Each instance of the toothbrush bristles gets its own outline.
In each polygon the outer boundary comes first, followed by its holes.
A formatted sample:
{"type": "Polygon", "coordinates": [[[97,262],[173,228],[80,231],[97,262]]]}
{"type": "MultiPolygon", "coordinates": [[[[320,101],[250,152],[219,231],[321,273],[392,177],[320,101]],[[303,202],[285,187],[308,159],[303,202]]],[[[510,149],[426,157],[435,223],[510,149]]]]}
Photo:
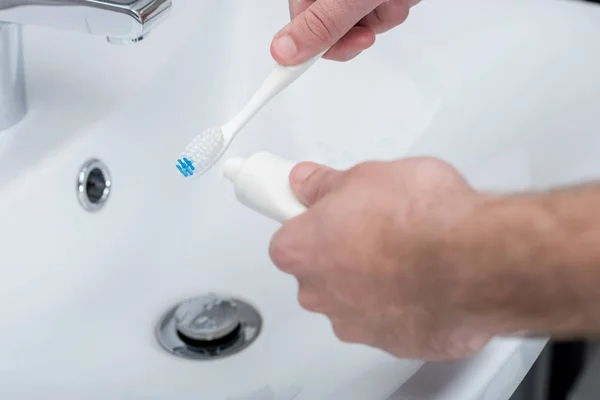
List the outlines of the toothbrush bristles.
{"type": "Polygon", "coordinates": [[[226,147],[225,140],[221,128],[216,127],[208,129],[200,134],[189,143],[185,150],[177,161],[176,167],[183,177],[199,176],[208,171],[219,159],[224,152],[226,147]]]}
{"type": "Polygon", "coordinates": [[[182,158],[184,159],[177,159],[178,163],[176,166],[179,171],[184,177],[191,176],[194,174],[194,170],[196,169],[194,166],[192,161],[185,157],[182,158]]]}

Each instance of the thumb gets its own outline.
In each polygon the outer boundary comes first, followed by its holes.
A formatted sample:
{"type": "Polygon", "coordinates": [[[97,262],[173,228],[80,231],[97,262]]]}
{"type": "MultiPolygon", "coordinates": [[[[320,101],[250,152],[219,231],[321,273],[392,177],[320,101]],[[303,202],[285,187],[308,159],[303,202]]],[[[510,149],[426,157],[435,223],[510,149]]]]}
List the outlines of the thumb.
{"type": "Polygon", "coordinates": [[[329,48],[339,40],[355,25],[364,17],[376,8],[384,0],[317,0],[297,16],[275,36],[271,45],[271,53],[278,62],[285,65],[294,65],[304,62],[329,48]]]}
{"type": "Polygon", "coordinates": [[[334,189],[339,176],[340,172],[319,164],[308,162],[304,162],[296,165],[290,173],[290,183],[293,191],[296,196],[305,206],[309,207],[313,205],[334,189]]]}

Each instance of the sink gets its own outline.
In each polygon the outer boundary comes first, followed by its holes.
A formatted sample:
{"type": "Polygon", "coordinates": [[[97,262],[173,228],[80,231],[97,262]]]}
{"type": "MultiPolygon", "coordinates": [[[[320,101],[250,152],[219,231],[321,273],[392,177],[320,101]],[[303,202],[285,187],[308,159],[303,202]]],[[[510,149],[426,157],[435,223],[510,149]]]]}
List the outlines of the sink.
{"type": "MultiPolygon", "coordinates": [[[[29,116],[11,130],[0,133],[0,397],[13,399],[64,398],[107,399],[357,399],[474,399],[487,394],[494,375],[483,367],[492,361],[497,372],[516,354],[521,366],[499,390],[513,391],[546,342],[500,338],[471,359],[459,363],[433,364],[396,358],[372,348],[338,342],[325,317],[302,310],[296,300],[296,281],[274,268],[268,257],[267,246],[278,225],[238,204],[221,173],[221,163],[203,177],[190,181],[181,178],[173,165],[179,153],[196,133],[230,119],[252,94],[272,67],[269,46],[271,37],[287,20],[287,2],[272,0],[266,9],[244,1],[210,2],[178,0],[169,19],[143,42],[128,47],[108,46],[103,39],[33,27],[25,29],[29,116]],[[239,297],[256,306],[264,323],[257,340],[238,354],[212,361],[186,360],[164,351],[154,335],[161,316],[181,300],[211,292],[239,297]],[[76,189],[79,170],[89,159],[100,159],[111,174],[111,191],[104,206],[94,213],[81,208],[76,189]],[[475,397],[463,397],[440,377],[458,376],[475,397]]],[[[350,63],[319,62],[256,116],[233,143],[227,155],[247,156],[262,149],[293,160],[310,159],[343,168],[368,159],[389,159],[418,154],[436,155],[453,163],[480,189],[507,191],[538,188],[600,175],[596,114],[600,98],[600,61],[593,38],[600,36],[600,7],[572,1],[507,0],[493,4],[472,0],[427,0],[415,9],[405,25],[378,38],[378,44],[350,63]]]]}

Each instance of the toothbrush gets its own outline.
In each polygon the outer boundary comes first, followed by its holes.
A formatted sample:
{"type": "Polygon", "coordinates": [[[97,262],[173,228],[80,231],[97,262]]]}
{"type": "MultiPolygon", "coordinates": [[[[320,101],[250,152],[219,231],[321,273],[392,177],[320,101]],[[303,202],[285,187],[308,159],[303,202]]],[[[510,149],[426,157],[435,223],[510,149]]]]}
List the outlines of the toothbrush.
{"type": "Polygon", "coordinates": [[[177,169],[183,177],[189,178],[193,176],[200,176],[209,170],[223,155],[237,134],[259,110],[273,98],[310,68],[326,51],[325,51],[301,64],[293,66],[276,65],[258,90],[251,99],[233,119],[221,127],[213,127],[206,130],[194,138],[187,146],[177,161],[177,169]]]}

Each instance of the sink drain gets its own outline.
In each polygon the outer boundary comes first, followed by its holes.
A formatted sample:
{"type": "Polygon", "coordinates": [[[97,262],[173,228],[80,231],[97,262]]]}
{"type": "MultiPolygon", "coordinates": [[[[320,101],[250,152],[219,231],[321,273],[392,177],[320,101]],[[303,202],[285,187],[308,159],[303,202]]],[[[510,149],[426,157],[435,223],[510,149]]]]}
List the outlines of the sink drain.
{"type": "Polygon", "coordinates": [[[157,327],[157,332],[158,341],[164,349],[173,354],[185,358],[199,360],[209,360],[221,358],[235,354],[249,346],[257,337],[261,330],[262,322],[260,315],[253,306],[239,299],[213,294],[208,294],[187,300],[170,309],[164,316],[157,327]]]}

